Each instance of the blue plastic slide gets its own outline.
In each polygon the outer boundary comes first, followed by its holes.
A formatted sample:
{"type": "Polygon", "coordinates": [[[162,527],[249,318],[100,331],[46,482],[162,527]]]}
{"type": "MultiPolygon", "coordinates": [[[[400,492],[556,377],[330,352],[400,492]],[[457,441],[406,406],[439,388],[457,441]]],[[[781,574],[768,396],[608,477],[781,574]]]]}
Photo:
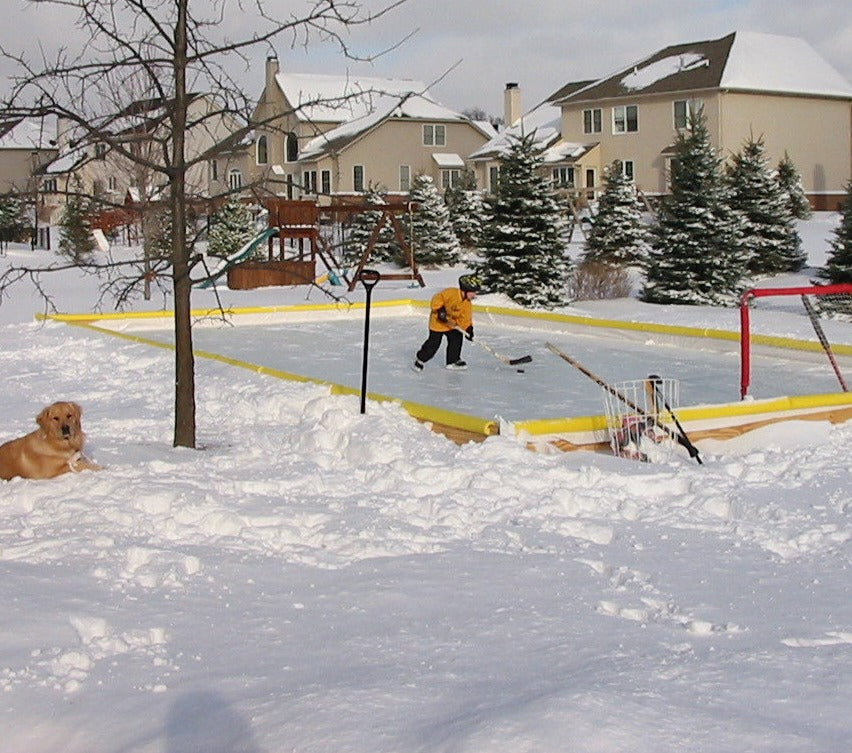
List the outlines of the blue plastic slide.
{"type": "Polygon", "coordinates": [[[264,243],[271,237],[276,236],[279,232],[279,227],[268,227],[259,233],[234,253],[220,260],[216,269],[211,272],[210,277],[196,284],[195,287],[200,289],[209,288],[232,267],[248,258],[254,251],[259,246],[264,243]]]}

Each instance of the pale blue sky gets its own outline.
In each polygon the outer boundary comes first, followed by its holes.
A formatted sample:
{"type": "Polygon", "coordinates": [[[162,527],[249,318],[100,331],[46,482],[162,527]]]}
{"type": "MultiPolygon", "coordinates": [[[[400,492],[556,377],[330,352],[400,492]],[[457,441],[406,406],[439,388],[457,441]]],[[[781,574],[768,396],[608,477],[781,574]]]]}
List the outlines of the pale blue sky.
{"type": "MultiPolygon", "coordinates": [[[[503,115],[503,88],[508,81],[519,83],[525,111],[568,81],[602,77],[670,44],[716,38],[737,30],[799,36],[806,40],[848,80],[852,81],[852,17],[847,0],[824,0],[804,6],[797,0],[629,0],[617,4],[574,0],[537,0],[506,5],[489,0],[409,0],[373,25],[356,30],[348,40],[357,51],[370,54],[389,45],[418,28],[417,34],[400,48],[368,65],[348,62],[330,45],[312,44],[306,47],[283,40],[276,46],[282,69],[303,73],[358,73],[382,76],[414,78],[429,84],[456,67],[431,87],[438,101],[457,110],[477,106],[494,115],[503,115]]],[[[0,44],[13,49],[36,49],[37,42],[49,47],[72,37],[70,20],[55,8],[48,7],[38,24],[28,21],[23,0],[2,0],[5,22],[0,28],[0,44]]],[[[248,13],[238,12],[235,0],[229,0],[229,9],[219,31],[229,30],[234,37],[243,37],[253,27],[248,13]]],[[[248,91],[261,91],[264,49],[258,49],[250,71],[237,73],[248,91]]],[[[267,9],[291,9],[306,0],[266,0],[267,9]]],[[[378,7],[385,0],[364,0],[367,6],[378,7]]],[[[8,66],[0,62],[0,75],[8,75],[8,66]]]]}

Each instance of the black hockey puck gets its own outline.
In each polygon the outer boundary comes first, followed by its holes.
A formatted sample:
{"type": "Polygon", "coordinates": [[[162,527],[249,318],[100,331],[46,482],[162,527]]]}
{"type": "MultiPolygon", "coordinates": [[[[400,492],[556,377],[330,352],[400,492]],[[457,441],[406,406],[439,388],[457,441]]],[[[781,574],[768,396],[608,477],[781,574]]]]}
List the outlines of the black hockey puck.
{"type": "Polygon", "coordinates": [[[523,369],[517,369],[517,373],[525,373],[525,370],[523,369]]]}

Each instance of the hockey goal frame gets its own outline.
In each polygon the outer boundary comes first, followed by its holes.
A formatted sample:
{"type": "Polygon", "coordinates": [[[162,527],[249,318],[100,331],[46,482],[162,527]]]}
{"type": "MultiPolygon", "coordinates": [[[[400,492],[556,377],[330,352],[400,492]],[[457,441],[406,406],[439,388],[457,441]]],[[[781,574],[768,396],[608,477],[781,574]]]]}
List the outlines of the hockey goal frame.
{"type": "MultiPolygon", "coordinates": [[[[754,288],[743,293],[740,299],[740,340],[741,362],[741,399],[746,399],[751,380],[751,343],[750,304],[753,298],[776,296],[816,296],[846,294],[852,297],[852,284],[844,283],[840,284],[807,286],[784,288],[754,288]]],[[[837,370],[827,343],[822,344],[837,370]]]]}

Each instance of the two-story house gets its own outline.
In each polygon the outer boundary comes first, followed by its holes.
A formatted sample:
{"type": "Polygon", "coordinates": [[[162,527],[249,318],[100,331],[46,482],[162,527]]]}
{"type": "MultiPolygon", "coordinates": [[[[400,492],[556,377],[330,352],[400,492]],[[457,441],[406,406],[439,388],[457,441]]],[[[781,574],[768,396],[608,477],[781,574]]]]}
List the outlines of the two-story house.
{"type": "Polygon", "coordinates": [[[725,159],[740,150],[749,137],[763,137],[768,157],[776,165],[786,151],[802,175],[805,191],[816,209],[835,209],[844,196],[852,158],[852,85],[803,40],[798,38],[737,31],[719,39],[669,46],[608,76],[550,99],[561,111],[561,137],[565,142],[596,143],[597,164],[588,168],[599,172],[614,160],[621,160],[639,188],[650,196],[667,192],[670,163],[677,132],[688,127],[690,113],[701,107],[714,145],[725,159]]]}
{"type": "MultiPolygon", "coordinates": [[[[170,103],[157,99],[135,101],[121,112],[98,126],[95,133],[61,118],[57,121],[55,142],[58,150],[57,157],[40,169],[43,197],[51,212],[51,222],[56,224],[65,202],[65,195],[79,181],[80,190],[86,194],[101,199],[105,206],[121,206],[130,196],[133,204],[144,204],[161,200],[167,179],[164,173],[143,163],[162,164],[161,144],[168,139],[170,103]]],[[[192,163],[186,173],[186,193],[193,198],[210,197],[210,161],[202,157],[211,150],[219,150],[238,129],[236,121],[209,97],[199,94],[190,94],[187,116],[188,127],[185,133],[185,153],[187,161],[192,163]]]]}
{"type": "Polygon", "coordinates": [[[422,82],[408,80],[280,73],[277,58],[267,60],[265,88],[254,114],[255,130],[250,169],[270,192],[286,198],[307,198],[326,205],[335,196],[361,194],[372,186],[390,192],[407,192],[415,175],[428,174],[443,189],[454,183],[466,165],[466,156],[480,147],[494,134],[492,127],[472,120],[435,102],[422,82]]]}

